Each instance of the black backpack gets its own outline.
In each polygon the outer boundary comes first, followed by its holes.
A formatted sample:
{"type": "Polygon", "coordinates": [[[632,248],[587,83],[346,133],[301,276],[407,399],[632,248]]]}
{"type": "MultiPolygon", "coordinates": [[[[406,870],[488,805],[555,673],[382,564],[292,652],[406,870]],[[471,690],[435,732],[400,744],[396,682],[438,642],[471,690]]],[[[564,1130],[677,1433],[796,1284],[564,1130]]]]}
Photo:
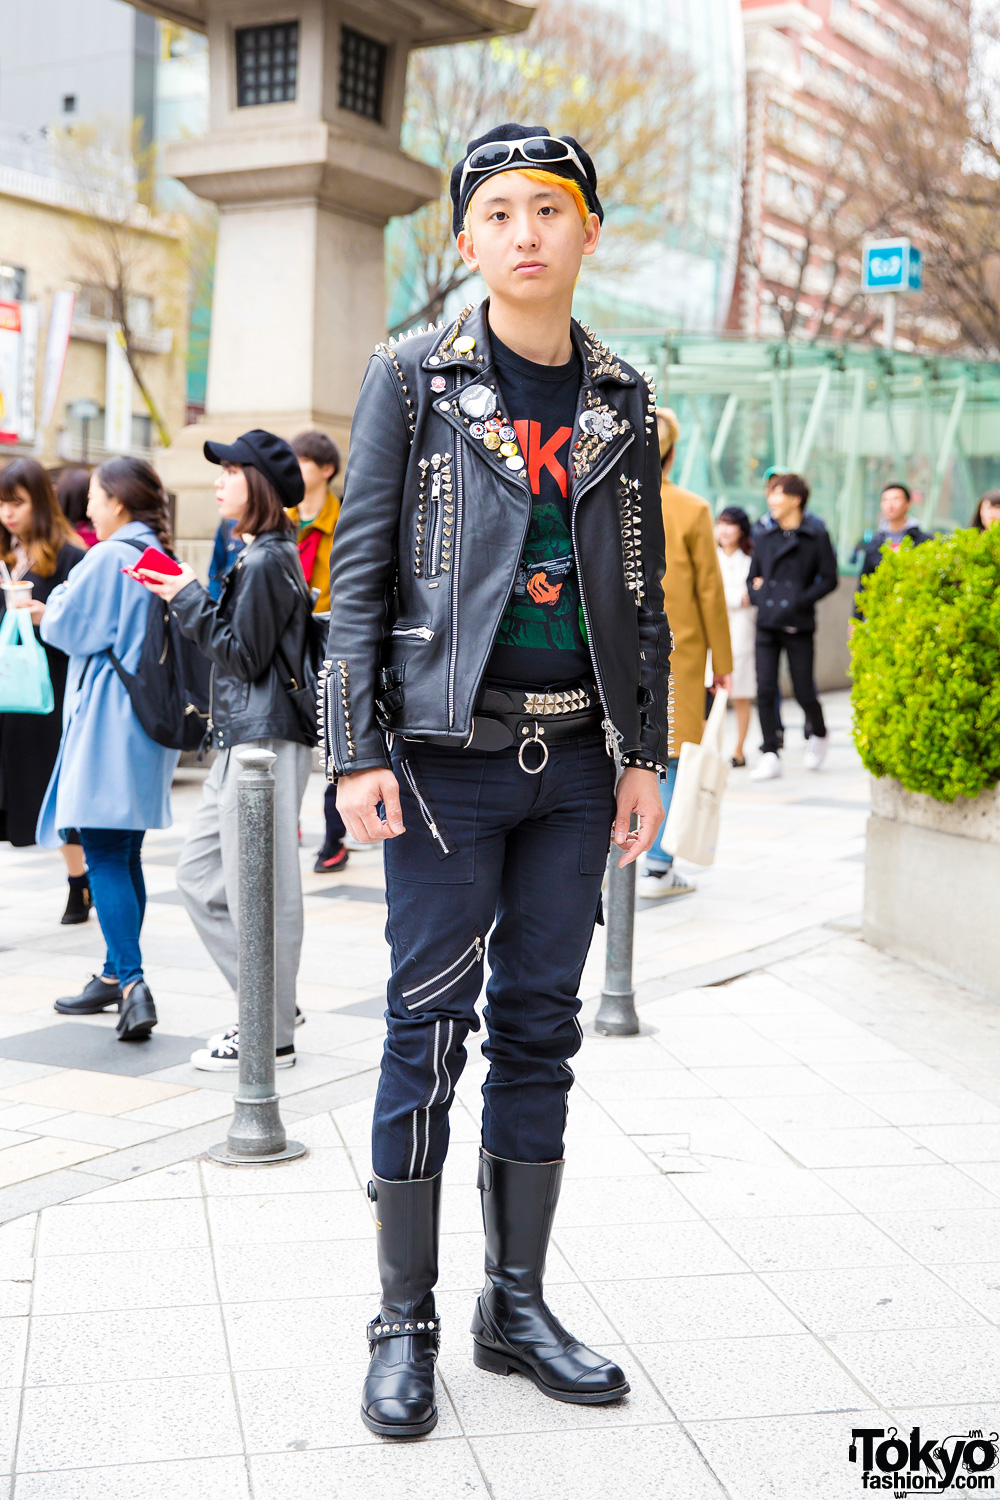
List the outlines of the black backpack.
{"type": "MultiPolygon", "coordinates": [[[[182,634],[166,603],[151,593],[143,642],[136,674],[129,674],[111,649],[107,652],[115,671],[125,687],[139,723],[150,738],[163,747],[178,750],[198,750],[208,730],[210,698],[210,662],[195,644],[182,634]]],[[[132,539],[118,538],[141,553],[147,544],[132,539]]]]}
{"type": "Polygon", "coordinates": [[[310,601],[310,610],[307,621],[302,663],[299,673],[294,672],[280,643],[276,651],[274,663],[302,727],[314,744],[318,742],[318,713],[319,675],[324,659],[329,628],[329,613],[312,614],[310,601]]]}

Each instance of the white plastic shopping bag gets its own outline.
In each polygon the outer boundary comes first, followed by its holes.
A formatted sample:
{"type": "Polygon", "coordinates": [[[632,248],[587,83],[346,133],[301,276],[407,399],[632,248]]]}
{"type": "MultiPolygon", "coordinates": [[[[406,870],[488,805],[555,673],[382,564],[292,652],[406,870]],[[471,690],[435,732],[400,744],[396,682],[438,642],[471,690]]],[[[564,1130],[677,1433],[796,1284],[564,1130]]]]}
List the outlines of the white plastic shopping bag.
{"type": "Polygon", "coordinates": [[[720,819],[722,797],[730,764],[721,751],[728,695],[721,687],[716,694],[700,743],[684,742],[681,747],[675,783],[662,843],[667,852],[700,865],[709,865],[714,862],[720,819]]]}

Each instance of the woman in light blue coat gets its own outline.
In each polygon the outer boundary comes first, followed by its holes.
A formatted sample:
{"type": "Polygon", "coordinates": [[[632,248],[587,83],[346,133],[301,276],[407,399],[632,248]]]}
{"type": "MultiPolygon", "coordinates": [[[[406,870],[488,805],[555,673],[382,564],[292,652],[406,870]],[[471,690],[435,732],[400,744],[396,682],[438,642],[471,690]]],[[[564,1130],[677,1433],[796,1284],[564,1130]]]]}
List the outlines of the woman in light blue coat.
{"type": "Polygon", "coordinates": [[[67,829],[78,828],[90,873],[92,895],[108,950],[103,974],[94,976],[77,998],[55,1001],[56,1010],[69,1015],[93,1014],[116,1005],[120,1041],[147,1039],[157,1021],[154,1002],[143,975],[139,936],[146,903],[140,853],[145,829],[170,826],[169,789],[179,753],[156,744],[143,730],[108,653],[112,650],[127,673],[137,671],[151,598],[144,586],[121,572],[138,562],[137,543],[170,551],[165,493],[153,468],[140,459],[121,458],[108,461],[91,478],[87,512],[99,539],[67,580],[50,594],[40,630],[44,641],[69,655],[61,746],[39,815],[36,840],[45,847],[58,847],[67,829]]]}

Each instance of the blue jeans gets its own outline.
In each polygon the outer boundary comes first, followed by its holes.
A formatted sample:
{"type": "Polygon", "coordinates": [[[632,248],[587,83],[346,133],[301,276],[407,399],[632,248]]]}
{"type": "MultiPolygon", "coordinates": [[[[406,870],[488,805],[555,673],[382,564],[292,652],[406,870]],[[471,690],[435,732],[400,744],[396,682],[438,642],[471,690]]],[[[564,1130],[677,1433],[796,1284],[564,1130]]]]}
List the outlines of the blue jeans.
{"type": "Polygon", "coordinates": [[[466,1060],[465,1038],[480,1025],[476,1004],[482,989],[486,934],[491,930],[484,1053],[491,1065],[483,1090],[482,1140],[490,1154],[532,1164],[560,1159],[572,1072],[568,1060],[581,1046],[578,986],[598,915],[615,809],[614,768],[601,739],[589,738],[551,746],[548,765],[536,776],[518,767],[516,749],[494,752],[456,751],[396,742],[392,763],[399,783],[405,833],[384,845],[392,976],[388,986],[387,1033],[373,1123],[373,1167],[380,1177],[396,1180],[431,1177],[443,1166],[449,1140],[448,1111],[466,1060]]]}
{"type": "Polygon", "coordinates": [[[662,848],[662,840],[666,827],[666,816],[669,812],[678,766],[678,757],[670,757],[668,763],[667,775],[659,786],[662,807],[665,815],[655,840],[646,855],[646,863],[649,868],[660,871],[669,869],[673,862],[674,856],[662,848]]]}
{"type": "Polygon", "coordinates": [[[103,971],[104,978],[116,978],[122,989],[143,976],[139,937],[146,904],[146,894],[141,863],[141,849],[145,830],[128,830],[81,828],[79,832],[89,872],[92,896],[107,948],[107,956],[103,971]]]}

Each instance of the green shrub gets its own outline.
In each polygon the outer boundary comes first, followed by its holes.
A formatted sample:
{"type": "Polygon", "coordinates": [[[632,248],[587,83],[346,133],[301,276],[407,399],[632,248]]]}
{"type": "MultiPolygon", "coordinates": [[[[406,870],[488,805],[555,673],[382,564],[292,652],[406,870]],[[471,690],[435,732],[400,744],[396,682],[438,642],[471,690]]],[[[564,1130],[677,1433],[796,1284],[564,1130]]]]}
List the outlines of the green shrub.
{"type": "Polygon", "coordinates": [[[894,776],[908,789],[951,803],[958,795],[971,798],[1000,781],[1000,526],[982,532],[967,529],[916,547],[906,541],[898,553],[887,552],[878,570],[867,581],[861,596],[862,621],[858,621],[852,640],[854,739],[865,767],[876,776],[894,776]]]}

